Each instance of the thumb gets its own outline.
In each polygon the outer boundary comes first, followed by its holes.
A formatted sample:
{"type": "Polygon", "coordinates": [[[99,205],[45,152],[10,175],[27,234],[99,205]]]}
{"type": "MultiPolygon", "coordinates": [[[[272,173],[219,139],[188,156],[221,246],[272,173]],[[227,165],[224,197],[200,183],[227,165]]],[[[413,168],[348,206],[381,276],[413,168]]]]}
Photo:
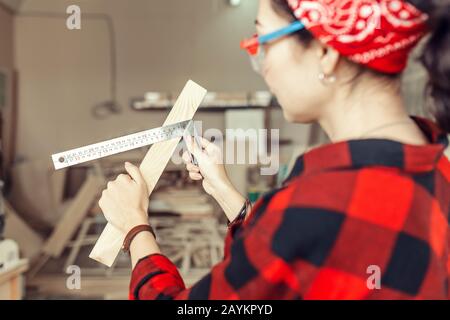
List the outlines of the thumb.
{"type": "Polygon", "coordinates": [[[198,158],[203,156],[203,152],[201,148],[202,147],[199,147],[192,137],[193,136],[188,135],[184,137],[188,151],[198,159],[198,158]]]}
{"type": "Polygon", "coordinates": [[[201,136],[197,136],[198,140],[198,141],[203,148],[206,149],[213,143],[211,142],[207,139],[201,136]]]}
{"type": "Polygon", "coordinates": [[[135,182],[141,185],[145,185],[145,181],[138,167],[128,162],[125,162],[125,168],[127,172],[132,178],[135,182]]]}
{"type": "Polygon", "coordinates": [[[204,137],[198,136],[197,138],[198,144],[196,145],[200,144],[203,149],[203,152],[210,156],[214,154],[217,148],[217,146],[212,142],[204,137]]]}

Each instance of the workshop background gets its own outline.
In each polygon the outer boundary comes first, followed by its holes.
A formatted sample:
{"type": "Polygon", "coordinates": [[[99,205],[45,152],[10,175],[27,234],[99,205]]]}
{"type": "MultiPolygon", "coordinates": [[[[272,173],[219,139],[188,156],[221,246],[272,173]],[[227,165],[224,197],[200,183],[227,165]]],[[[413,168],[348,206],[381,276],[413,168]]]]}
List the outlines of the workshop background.
{"type": "MultiPolygon", "coordinates": [[[[193,119],[202,121],[203,129],[214,128],[222,130],[235,127],[280,129],[280,169],[277,175],[260,177],[258,165],[227,165],[228,174],[238,190],[254,200],[263,192],[276,186],[288,171],[293,158],[308,148],[328,141],[317,125],[288,124],[284,121],[282,113],[261,79],[252,70],[245,52],[239,49],[240,40],[253,34],[257,0],[132,0],[0,0],[0,97],[1,137],[0,272],[0,299],[126,299],[130,270],[128,256],[121,254],[112,268],[107,268],[87,257],[105,224],[97,203],[103,184],[98,182],[99,176],[105,181],[123,171],[123,162],[127,160],[138,164],[146,152],[144,148],[55,172],[50,156],[58,152],[162,125],[174,100],[189,78],[208,89],[209,94],[193,119]],[[81,8],[81,30],[70,30],[66,27],[67,7],[74,4],[81,8]]],[[[200,184],[189,181],[184,166],[169,164],[150,199],[151,220],[160,239],[163,252],[176,262],[188,286],[199,279],[222,257],[226,221],[218,205],[205,194],[200,184]]],[[[426,76],[423,69],[413,59],[404,77],[404,96],[412,114],[425,115],[423,91],[426,76]]]]}

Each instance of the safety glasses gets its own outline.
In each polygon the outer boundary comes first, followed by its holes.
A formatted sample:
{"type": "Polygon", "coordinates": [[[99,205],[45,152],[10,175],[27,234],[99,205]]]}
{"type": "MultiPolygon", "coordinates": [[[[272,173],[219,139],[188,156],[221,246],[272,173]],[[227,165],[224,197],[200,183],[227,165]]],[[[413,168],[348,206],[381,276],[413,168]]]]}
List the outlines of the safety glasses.
{"type": "Polygon", "coordinates": [[[256,33],[252,38],[241,40],[240,47],[248,52],[251,62],[253,68],[256,72],[261,73],[264,61],[265,55],[265,51],[263,45],[283,37],[291,34],[304,28],[304,24],[299,21],[295,21],[289,25],[268,34],[258,36],[256,33]]]}

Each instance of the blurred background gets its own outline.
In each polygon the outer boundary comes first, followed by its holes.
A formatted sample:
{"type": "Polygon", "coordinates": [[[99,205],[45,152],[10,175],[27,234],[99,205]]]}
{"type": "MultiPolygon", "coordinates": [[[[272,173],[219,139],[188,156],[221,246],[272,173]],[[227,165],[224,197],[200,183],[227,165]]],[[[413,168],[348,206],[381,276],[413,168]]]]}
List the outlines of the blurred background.
{"type": "MultiPolygon", "coordinates": [[[[257,0],[77,0],[0,0],[0,90],[2,191],[0,217],[0,299],[72,299],[81,298],[104,299],[126,299],[130,269],[128,256],[121,254],[112,268],[106,268],[87,257],[105,224],[96,202],[106,182],[122,172],[124,160],[139,164],[148,149],[144,148],[65,169],[55,171],[50,156],[58,152],[162,125],[174,101],[188,79],[192,79],[210,92],[193,119],[202,121],[203,130],[210,128],[267,128],[280,130],[280,169],[275,176],[260,176],[260,165],[227,165],[229,176],[239,191],[254,201],[265,191],[276,186],[286,176],[293,159],[307,148],[328,142],[325,136],[317,125],[288,124],[283,118],[282,112],[260,78],[252,70],[245,52],[240,51],[239,42],[253,34],[257,0]],[[71,4],[81,8],[81,29],[70,30],[65,24],[70,14],[65,11],[71,4]]],[[[183,167],[170,162],[150,199],[151,223],[155,226],[164,253],[176,262],[188,285],[198,280],[222,257],[226,220],[218,205],[204,193],[201,185],[189,180],[183,167]]],[[[403,78],[405,99],[412,114],[425,115],[423,95],[426,74],[413,58],[403,78]]]]}

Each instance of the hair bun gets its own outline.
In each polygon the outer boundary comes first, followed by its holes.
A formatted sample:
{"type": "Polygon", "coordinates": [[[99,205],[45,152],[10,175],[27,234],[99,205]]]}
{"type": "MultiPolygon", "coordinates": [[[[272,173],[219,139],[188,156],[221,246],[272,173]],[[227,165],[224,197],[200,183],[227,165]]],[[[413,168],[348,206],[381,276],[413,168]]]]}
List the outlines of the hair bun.
{"type": "Polygon", "coordinates": [[[420,59],[427,71],[429,76],[429,81],[427,87],[428,92],[432,99],[433,111],[434,115],[439,126],[445,131],[450,133],[450,13],[450,0],[409,0],[410,3],[429,16],[428,24],[430,29],[430,35],[425,45],[420,59]]]}

